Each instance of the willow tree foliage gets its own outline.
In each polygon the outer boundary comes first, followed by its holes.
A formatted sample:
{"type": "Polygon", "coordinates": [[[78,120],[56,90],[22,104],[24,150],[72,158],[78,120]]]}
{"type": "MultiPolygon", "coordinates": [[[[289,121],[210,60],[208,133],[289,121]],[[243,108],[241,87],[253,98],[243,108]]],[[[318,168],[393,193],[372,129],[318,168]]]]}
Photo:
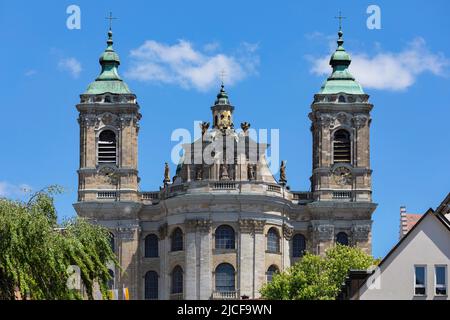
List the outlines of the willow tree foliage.
{"type": "Polygon", "coordinates": [[[360,248],[340,245],[338,245],[327,250],[324,256],[314,255],[310,253],[306,253],[302,259],[282,273],[278,273],[273,276],[272,281],[264,286],[261,290],[262,296],[267,299],[286,300],[335,300],[350,269],[367,269],[372,266],[377,264],[377,260],[364,252],[360,248]]]}
{"type": "Polygon", "coordinates": [[[60,225],[57,224],[57,216],[53,200],[53,195],[62,191],[57,187],[49,187],[33,195],[28,202],[0,199],[0,299],[13,299],[17,296],[27,299],[83,299],[83,292],[67,284],[71,275],[69,266],[75,265],[79,268],[84,291],[89,299],[93,299],[93,293],[94,283],[98,285],[103,298],[107,298],[107,283],[110,278],[107,263],[119,264],[110,246],[110,234],[105,228],[93,224],[81,218],[76,218],[66,221],[60,225]]]}

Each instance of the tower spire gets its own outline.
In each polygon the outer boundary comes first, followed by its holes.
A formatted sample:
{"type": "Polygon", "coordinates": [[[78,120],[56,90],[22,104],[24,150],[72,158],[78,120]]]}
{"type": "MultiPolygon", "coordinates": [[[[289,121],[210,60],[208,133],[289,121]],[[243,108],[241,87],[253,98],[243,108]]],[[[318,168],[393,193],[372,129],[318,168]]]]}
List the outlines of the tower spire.
{"type": "Polygon", "coordinates": [[[352,94],[365,94],[359,83],[356,82],[354,76],[349,72],[348,68],[351,63],[351,57],[346,51],[343,45],[344,44],[342,26],[342,20],[346,17],[343,17],[340,11],[338,16],[334,18],[339,19],[339,27],[337,43],[337,47],[335,51],[332,55],[329,63],[332,68],[332,72],[323,85],[319,93],[326,94],[332,94],[342,92],[352,94]]]}
{"type": "Polygon", "coordinates": [[[109,28],[107,34],[107,47],[100,57],[99,62],[101,66],[101,71],[99,76],[89,86],[85,93],[90,94],[100,94],[108,92],[119,94],[124,94],[131,93],[128,87],[119,76],[118,69],[120,62],[119,56],[113,48],[113,43],[112,20],[118,19],[113,16],[111,11],[108,17],[104,18],[109,20],[109,28]]]}

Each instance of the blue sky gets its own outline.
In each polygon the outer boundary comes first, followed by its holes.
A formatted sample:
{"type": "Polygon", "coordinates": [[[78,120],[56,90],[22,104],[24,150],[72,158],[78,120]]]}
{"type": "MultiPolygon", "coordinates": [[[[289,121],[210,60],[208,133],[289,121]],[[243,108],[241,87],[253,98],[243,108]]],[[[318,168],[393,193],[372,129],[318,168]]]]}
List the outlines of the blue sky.
{"type": "Polygon", "coordinates": [[[450,116],[450,21],[447,16],[450,6],[448,1],[320,1],[310,2],[288,1],[65,1],[10,1],[0,0],[0,82],[2,101],[0,195],[22,198],[21,187],[27,185],[34,191],[51,184],[61,184],[67,191],[56,199],[59,215],[74,216],[72,204],[76,199],[79,133],[75,106],[81,94],[99,72],[98,57],[104,49],[108,24],[104,17],[111,11],[120,19],[113,21],[115,48],[121,58],[120,73],[138,98],[143,116],[139,140],[139,166],[142,190],[157,190],[161,182],[164,162],[170,159],[171,148],[177,143],[170,140],[171,132],[178,127],[193,130],[193,120],[211,121],[210,108],[218,88],[217,65],[230,69],[225,79],[230,98],[235,107],[235,123],[249,121],[253,128],[280,128],[280,158],[288,160],[288,179],[292,190],[308,190],[311,167],[311,136],[308,115],[313,96],[319,89],[329,70],[326,62],[335,43],[338,23],[334,18],[341,9],[346,18],[343,22],[345,47],[353,58],[351,70],[364,87],[374,105],[371,130],[371,146],[374,199],[379,205],[373,217],[373,253],[382,257],[398,239],[400,205],[406,205],[409,212],[422,213],[430,207],[435,208],[450,190],[450,156],[448,123],[450,116]],[[381,30],[369,30],[366,26],[367,8],[372,3],[381,8],[381,30]],[[68,30],[66,8],[73,3],[81,8],[81,30],[68,30]]]}

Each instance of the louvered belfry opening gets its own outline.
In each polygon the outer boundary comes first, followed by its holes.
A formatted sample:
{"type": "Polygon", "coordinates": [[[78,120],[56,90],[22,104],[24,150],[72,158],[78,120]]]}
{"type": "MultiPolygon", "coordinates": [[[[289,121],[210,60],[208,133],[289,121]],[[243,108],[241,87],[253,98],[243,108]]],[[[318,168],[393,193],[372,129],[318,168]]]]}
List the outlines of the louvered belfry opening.
{"type": "Polygon", "coordinates": [[[114,132],[110,130],[105,130],[100,133],[99,137],[98,148],[98,163],[101,164],[101,163],[116,164],[117,155],[117,151],[116,136],[114,132]]]}
{"type": "Polygon", "coordinates": [[[351,151],[350,134],[345,130],[342,129],[335,132],[334,136],[333,145],[333,156],[334,163],[351,163],[351,151]]]}

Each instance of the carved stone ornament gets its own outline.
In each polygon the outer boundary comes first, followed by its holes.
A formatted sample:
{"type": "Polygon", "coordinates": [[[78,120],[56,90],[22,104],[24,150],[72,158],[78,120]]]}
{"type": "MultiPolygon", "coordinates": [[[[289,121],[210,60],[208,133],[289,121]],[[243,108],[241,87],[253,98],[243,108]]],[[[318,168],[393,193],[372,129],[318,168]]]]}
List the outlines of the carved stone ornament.
{"type": "Polygon", "coordinates": [[[103,182],[114,185],[117,185],[120,177],[115,167],[111,166],[101,166],[98,170],[98,174],[103,177],[103,182]]]}
{"type": "Polygon", "coordinates": [[[102,114],[98,117],[100,118],[103,125],[114,125],[114,123],[117,119],[118,118],[117,115],[113,114],[109,112],[107,112],[102,114]]]}
{"type": "Polygon", "coordinates": [[[368,117],[364,115],[358,115],[353,118],[353,120],[354,124],[357,129],[359,129],[363,128],[366,124],[368,120],[368,117]]]}
{"type": "Polygon", "coordinates": [[[188,232],[195,232],[197,231],[206,233],[210,231],[212,223],[211,220],[203,219],[190,219],[185,221],[185,224],[188,232]]]}
{"type": "Polygon", "coordinates": [[[286,224],[283,224],[283,234],[286,240],[291,240],[293,235],[294,231],[293,227],[286,224]]]}
{"type": "Polygon", "coordinates": [[[320,119],[319,121],[322,126],[322,127],[329,128],[333,125],[334,121],[334,119],[331,115],[327,114],[322,114],[319,119],[320,119]]]}
{"type": "Polygon", "coordinates": [[[254,220],[246,219],[241,219],[240,221],[239,219],[239,223],[240,231],[243,233],[252,233],[254,228],[253,221],[254,220]]]}
{"type": "Polygon", "coordinates": [[[318,235],[319,240],[332,240],[334,235],[334,226],[329,224],[321,224],[323,225],[319,225],[315,226],[315,232],[317,232],[317,237],[318,235]]]}
{"type": "Polygon", "coordinates": [[[210,231],[211,230],[211,226],[212,224],[211,220],[202,219],[198,219],[200,220],[197,220],[197,230],[201,232],[206,233],[210,231]]]}
{"type": "Polygon", "coordinates": [[[78,121],[81,127],[91,127],[98,126],[98,123],[99,121],[96,115],[92,114],[80,114],[78,121]]]}
{"type": "Polygon", "coordinates": [[[334,180],[337,184],[342,186],[351,184],[353,179],[352,175],[351,170],[346,167],[340,166],[342,167],[337,167],[333,172],[333,178],[334,180]]]}
{"type": "Polygon", "coordinates": [[[137,225],[122,225],[117,228],[117,234],[120,239],[125,240],[133,240],[135,239],[136,231],[140,231],[140,227],[137,225]]]}
{"type": "Polygon", "coordinates": [[[240,231],[243,233],[253,233],[251,234],[259,233],[263,233],[266,222],[265,220],[242,219],[241,219],[240,218],[239,223],[240,231]]]}
{"type": "Polygon", "coordinates": [[[372,227],[368,224],[364,224],[362,225],[354,225],[352,229],[353,235],[354,240],[361,241],[369,240],[368,239],[371,228],[372,227]]]}
{"type": "Polygon", "coordinates": [[[352,115],[344,112],[339,112],[336,116],[336,120],[338,121],[339,125],[343,125],[348,126],[350,125],[350,122],[352,118],[352,115]]]}
{"type": "Polygon", "coordinates": [[[162,239],[166,238],[168,233],[168,225],[169,224],[165,223],[163,224],[158,228],[159,238],[162,239]]]}

